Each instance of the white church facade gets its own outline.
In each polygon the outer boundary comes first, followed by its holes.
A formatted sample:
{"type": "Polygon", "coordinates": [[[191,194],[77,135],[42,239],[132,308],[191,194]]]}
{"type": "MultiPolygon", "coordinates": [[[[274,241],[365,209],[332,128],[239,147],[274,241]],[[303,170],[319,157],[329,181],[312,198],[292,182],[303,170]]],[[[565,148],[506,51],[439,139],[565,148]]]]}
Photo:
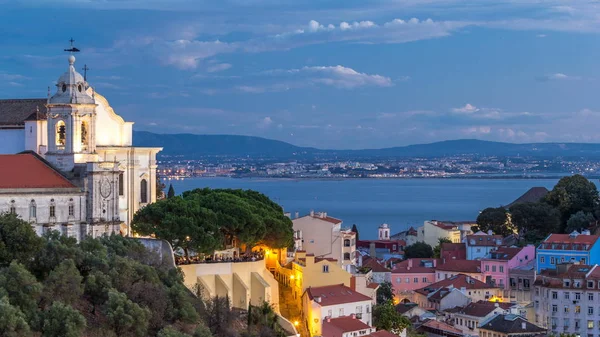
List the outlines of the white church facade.
{"type": "MultiPolygon", "coordinates": [[[[0,163],[7,165],[23,165],[21,156],[31,156],[67,180],[72,185],[55,188],[40,184],[23,188],[8,183],[4,185],[0,182],[0,212],[15,212],[22,218],[35,224],[38,233],[43,233],[44,229],[51,228],[60,229],[64,233],[80,238],[85,235],[99,235],[119,232],[125,235],[131,235],[129,225],[134,215],[139,209],[156,200],[157,177],[156,172],[156,155],[162,148],[132,147],[132,122],[127,122],[117,115],[104,97],[97,93],[74,68],[75,56],[69,55],[69,69],[58,80],[56,93],[46,99],[0,99],[0,154],[0,163]],[[36,206],[35,217],[31,210],[32,199],[36,206]],[[49,213],[52,205],[56,215],[52,217],[49,213]],[[27,150],[29,154],[13,155],[27,150]]],[[[11,171],[0,166],[0,179],[10,179],[11,171]]],[[[25,172],[30,170],[26,165],[19,168],[25,172]]]]}

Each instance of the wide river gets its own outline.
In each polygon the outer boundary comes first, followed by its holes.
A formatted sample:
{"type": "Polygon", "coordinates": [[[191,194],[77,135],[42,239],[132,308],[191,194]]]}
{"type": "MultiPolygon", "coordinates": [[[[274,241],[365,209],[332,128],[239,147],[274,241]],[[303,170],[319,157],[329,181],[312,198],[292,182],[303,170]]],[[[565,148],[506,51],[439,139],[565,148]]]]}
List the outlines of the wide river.
{"type": "Polygon", "coordinates": [[[543,186],[551,190],[558,179],[348,179],[344,180],[282,179],[273,179],[199,178],[189,179],[164,181],[168,185],[172,183],[177,194],[187,190],[206,187],[219,188],[250,189],[260,191],[282,206],[286,212],[306,214],[311,210],[327,212],[331,216],[342,219],[345,228],[357,224],[361,237],[367,239],[377,238],[377,226],[383,223],[390,224],[393,233],[403,230],[410,226],[420,226],[426,220],[475,220],[479,212],[487,207],[496,207],[510,203],[534,186],[543,186]]]}

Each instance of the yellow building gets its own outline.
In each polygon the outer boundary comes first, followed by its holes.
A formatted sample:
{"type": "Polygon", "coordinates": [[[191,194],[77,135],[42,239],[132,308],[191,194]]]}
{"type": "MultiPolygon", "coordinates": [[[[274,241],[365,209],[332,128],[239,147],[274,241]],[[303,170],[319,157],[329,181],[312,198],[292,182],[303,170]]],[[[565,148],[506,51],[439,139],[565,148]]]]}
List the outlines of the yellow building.
{"type": "Polygon", "coordinates": [[[424,242],[433,247],[437,246],[439,242],[439,239],[447,239],[454,243],[461,243],[461,229],[462,223],[432,220],[430,221],[425,221],[423,226],[418,228],[417,241],[424,242]]]}
{"type": "Polygon", "coordinates": [[[314,254],[308,254],[304,251],[297,251],[293,260],[284,267],[277,268],[275,275],[281,283],[291,287],[294,294],[294,298],[300,299],[304,291],[309,287],[318,287],[337,284],[342,284],[348,287],[351,287],[351,279],[352,275],[340,267],[337,260],[330,258],[319,258],[314,256],[314,254]]]}

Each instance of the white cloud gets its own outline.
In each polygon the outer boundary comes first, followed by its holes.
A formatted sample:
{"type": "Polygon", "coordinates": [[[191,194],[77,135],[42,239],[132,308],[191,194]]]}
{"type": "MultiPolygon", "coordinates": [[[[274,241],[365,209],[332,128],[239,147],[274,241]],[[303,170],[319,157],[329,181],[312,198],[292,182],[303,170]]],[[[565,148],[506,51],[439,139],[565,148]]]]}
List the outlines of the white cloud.
{"type": "Polygon", "coordinates": [[[200,61],[219,54],[226,53],[230,53],[239,48],[236,44],[222,42],[218,40],[212,41],[178,40],[174,41],[161,41],[153,46],[158,56],[164,64],[171,65],[181,69],[196,69],[200,61]]]}
{"type": "Polygon", "coordinates": [[[375,74],[373,75],[358,72],[353,69],[339,65],[335,66],[320,66],[306,67],[302,68],[302,71],[317,74],[311,81],[345,89],[351,89],[364,86],[371,86],[388,87],[393,85],[392,80],[388,77],[375,74]]]}
{"type": "Polygon", "coordinates": [[[270,118],[272,117],[265,117],[257,123],[257,127],[261,129],[265,129],[270,127],[273,123],[273,120],[270,118]]]}
{"type": "Polygon", "coordinates": [[[465,106],[458,108],[454,108],[451,110],[455,113],[458,113],[471,114],[480,110],[480,109],[473,105],[469,103],[468,102],[465,106]]]}
{"type": "Polygon", "coordinates": [[[552,74],[548,74],[543,76],[539,76],[537,79],[540,81],[553,81],[572,80],[579,80],[582,78],[578,76],[565,75],[567,74],[561,73],[554,73],[552,74]]]}
{"type": "Polygon", "coordinates": [[[207,67],[206,71],[210,73],[223,71],[231,68],[232,66],[231,64],[227,63],[222,63],[218,64],[215,64],[207,67]]]}
{"type": "Polygon", "coordinates": [[[16,81],[27,80],[31,78],[18,74],[12,74],[0,72],[0,80],[9,81],[16,81]]]}

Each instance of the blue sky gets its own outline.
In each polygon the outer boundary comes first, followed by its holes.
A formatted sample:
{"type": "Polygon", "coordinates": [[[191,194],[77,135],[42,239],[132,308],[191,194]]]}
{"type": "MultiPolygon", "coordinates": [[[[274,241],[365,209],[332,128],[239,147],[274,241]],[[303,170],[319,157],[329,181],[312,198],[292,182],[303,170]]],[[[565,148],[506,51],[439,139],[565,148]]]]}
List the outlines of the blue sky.
{"type": "Polygon", "coordinates": [[[166,133],[233,134],[253,135],[282,140],[298,145],[326,148],[374,148],[466,138],[516,142],[600,142],[600,1],[578,1],[360,0],[339,1],[275,0],[82,0],[0,1],[0,98],[43,97],[68,65],[63,51],[71,36],[82,52],[77,55],[78,70],[86,63],[90,69],[87,81],[126,119],[135,122],[135,129],[166,133]]]}

